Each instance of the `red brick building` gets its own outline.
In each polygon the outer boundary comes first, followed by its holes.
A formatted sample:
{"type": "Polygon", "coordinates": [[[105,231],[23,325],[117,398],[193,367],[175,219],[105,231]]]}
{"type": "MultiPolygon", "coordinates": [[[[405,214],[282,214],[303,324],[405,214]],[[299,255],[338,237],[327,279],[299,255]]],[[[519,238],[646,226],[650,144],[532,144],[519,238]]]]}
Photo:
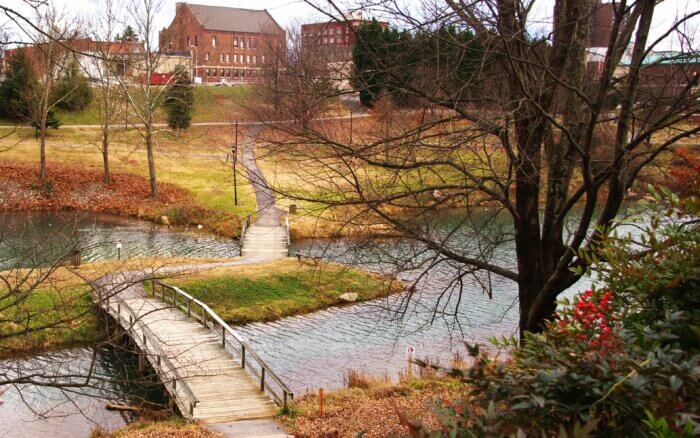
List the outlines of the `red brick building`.
{"type": "Polygon", "coordinates": [[[231,83],[252,82],[261,78],[266,55],[274,45],[285,44],[285,32],[266,10],[256,10],[192,4],[177,2],[176,7],[176,14],[170,26],[160,33],[160,47],[165,53],[186,54],[192,57],[192,78],[195,83],[231,83]]]}
{"type": "MultiPolygon", "coordinates": [[[[337,61],[344,61],[350,59],[355,42],[356,36],[353,30],[365,23],[371,22],[363,19],[361,14],[349,14],[346,21],[333,21],[305,24],[301,28],[301,33],[302,45],[305,51],[315,52],[321,51],[337,61]]],[[[388,23],[381,22],[382,27],[388,27],[388,23]]]]}

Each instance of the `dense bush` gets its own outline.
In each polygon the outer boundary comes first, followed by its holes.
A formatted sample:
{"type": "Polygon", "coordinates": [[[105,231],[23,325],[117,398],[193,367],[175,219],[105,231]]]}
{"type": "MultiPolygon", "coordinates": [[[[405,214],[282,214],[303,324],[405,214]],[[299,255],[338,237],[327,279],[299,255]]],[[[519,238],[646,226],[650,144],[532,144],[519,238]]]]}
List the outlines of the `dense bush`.
{"type": "Polygon", "coordinates": [[[77,63],[72,62],[66,72],[59,80],[56,85],[53,95],[53,99],[58,107],[70,111],[79,111],[85,109],[91,102],[93,98],[93,93],[88,80],[85,76],[80,73],[77,63]]]}
{"type": "MultiPolygon", "coordinates": [[[[680,200],[667,192],[642,205],[645,210],[635,225],[642,233],[611,236],[593,252],[579,255],[590,262],[599,279],[600,288],[584,292],[571,302],[564,301],[556,317],[542,334],[528,334],[522,346],[513,350],[509,361],[500,364],[475,346],[468,349],[475,362],[467,370],[450,370],[463,378],[472,391],[463,403],[439,408],[446,427],[456,436],[501,436],[515,434],[554,436],[572,435],[689,437],[700,432],[698,423],[700,408],[699,362],[700,316],[700,234],[697,199],[680,200]]],[[[514,347],[514,341],[502,339],[498,344],[514,347]]],[[[430,432],[415,428],[415,435],[428,436],[430,432]]]]}
{"type": "Polygon", "coordinates": [[[174,80],[168,89],[163,103],[167,111],[168,126],[173,129],[186,129],[190,126],[191,122],[194,100],[192,87],[187,70],[179,65],[173,73],[174,80]]]}
{"type": "Polygon", "coordinates": [[[27,100],[31,89],[36,83],[36,78],[24,50],[19,50],[9,58],[7,65],[7,77],[0,85],[0,116],[13,120],[20,121],[26,121],[30,116],[31,110],[27,100]]]}

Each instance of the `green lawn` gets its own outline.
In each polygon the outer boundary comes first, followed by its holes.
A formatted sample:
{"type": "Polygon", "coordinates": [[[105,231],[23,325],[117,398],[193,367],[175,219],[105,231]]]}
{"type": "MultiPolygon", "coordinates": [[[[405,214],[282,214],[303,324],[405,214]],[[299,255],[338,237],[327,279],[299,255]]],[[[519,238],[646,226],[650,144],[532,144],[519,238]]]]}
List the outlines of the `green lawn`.
{"type": "Polygon", "coordinates": [[[386,278],[357,269],[351,269],[335,264],[325,264],[317,265],[293,259],[285,259],[268,264],[233,267],[198,273],[186,278],[177,278],[165,282],[176,285],[207,304],[226,321],[235,324],[274,320],[287,316],[307,313],[343,303],[339,296],[347,292],[358,294],[358,301],[371,299],[400,291],[400,282],[389,282],[386,278]]]}
{"type": "MultiPolygon", "coordinates": [[[[214,122],[244,120],[248,118],[245,108],[248,101],[252,95],[252,89],[248,86],[223,87],[209,86],[195,86],[194,91],[194,105],[193,122],[214,122]]],[[[64,126],[73,125],[99,124],[99,116],[94,98],[90,105],[84,110],[73,112],[57,109],[55,114],[64,126]]],[[[162,123],[166,121],[165,111],[161,107],[156,120],[162,123]]],[[[0,125],[12,125],[16,123],[0,117],[0,125]]],[[[125,105],[119,105],[119,109],[123,109],[125,105]]],[[[119,123],[125,122],[122,116],[119,123]]]]}

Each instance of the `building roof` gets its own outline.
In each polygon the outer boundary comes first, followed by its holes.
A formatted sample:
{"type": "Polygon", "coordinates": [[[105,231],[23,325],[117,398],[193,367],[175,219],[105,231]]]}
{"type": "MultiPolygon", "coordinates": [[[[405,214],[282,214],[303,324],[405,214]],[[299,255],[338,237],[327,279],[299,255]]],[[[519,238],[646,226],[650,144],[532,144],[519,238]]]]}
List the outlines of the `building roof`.
{"type": "Polygon", "coordinates": [[[265,33],[280,32],[283,30],[267,10],[257,10],[238,8],[204,5],[184,3],[192,12],[203,27],[208,30],[254,33],[265,33]]]}

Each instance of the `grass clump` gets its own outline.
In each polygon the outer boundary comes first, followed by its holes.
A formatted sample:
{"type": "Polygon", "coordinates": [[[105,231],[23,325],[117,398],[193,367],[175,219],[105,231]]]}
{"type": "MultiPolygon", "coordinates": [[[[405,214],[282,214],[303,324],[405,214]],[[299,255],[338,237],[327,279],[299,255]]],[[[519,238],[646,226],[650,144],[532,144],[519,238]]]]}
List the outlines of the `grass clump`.
{"type": "Polygon", "coordinates": [[[324,411],[321,415],[318,393],[308,393],[294,402],[289,414],[281,416],[282,422],[294,436],[359,436],[370,437],[405,436],[410,432],[405,418],[437,427],[440,423],[435,410],[437,400],[442,400],[448,403],[464,395],[465,387],[460,381],[450,378],[425,377],[393,384],[387,376],[373,376],[365,372],[350,370],[346,377],[346,384],[354,386],[326,393],[324,400],[324,411]],[[417,389],[416,382],[421,382],[417,389]]]}
{"type": "Polygon", "coordinates": [[[339,297],[345,293],[358,293],[358,301],[376,298],[400,291],[401,285],[384,277],[357,269],[350,269],[337,264],[329,263],[317,264],[297,261],[293,259],[286,259],[260,265],[238,266],[197,273],[187,278],[178,278],[171,282],[207,304],[227,322],[237,324],[273,320],[288,316],[307,313],[343,303],[339,297]]]}

